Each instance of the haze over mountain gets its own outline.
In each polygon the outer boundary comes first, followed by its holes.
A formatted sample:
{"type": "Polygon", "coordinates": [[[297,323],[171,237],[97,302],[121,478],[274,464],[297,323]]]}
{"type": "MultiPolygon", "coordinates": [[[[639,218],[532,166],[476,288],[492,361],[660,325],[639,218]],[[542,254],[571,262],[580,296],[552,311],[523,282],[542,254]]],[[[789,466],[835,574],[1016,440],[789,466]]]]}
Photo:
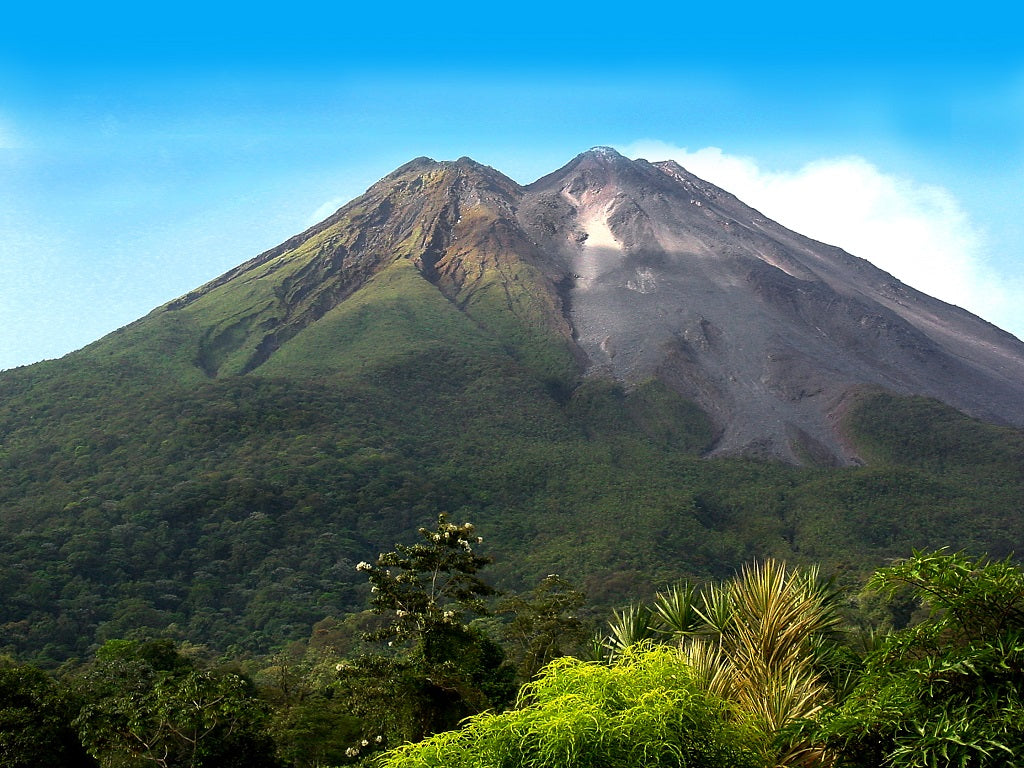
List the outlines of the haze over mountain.
{"type": "Polygon", "coordinates": [[[1024,543],[1024,344],[963,310],[925,296],[854,256],[789,231],[673,163],[648,163],[597,147],[526,187],[466,157],[446,163],[419,157],[394,171],[323,222],[65,358],[0,372],[0,622],[0,649],[54,663],[140,630],[260,654],[308,634],[315,622],[364,609],[368,587],[355,567],[446,512],[479,525],[501,589],[529,589],[548,573],[559,573],[584,587],[596,607],[619,605],[678,578],[721,578],[754,557],[817,563],[851,579],[913,548],[949,546],[1004,557],[1024,543]]]}
{"type": "Polygon", "coordinates": [[[519,355],[564,385],[568,381],[565,366],[571,357],[585,376],[609,376],[628,387],[655,377],[701,407],[712,418],[718,433],[709,453],[774,456],[785,460],[849,464],[861,460],[837,430],[847,396],[862,386],[933,397],[979,419],[1024,426],[1024,343],[973,315],[918,292],[865,261],[786,229],[672,162],[630,161],[610,148],[595,148],[527,187],[469,159],[438,163],[423,157],[406,164],[321,223],[156,312],[143,322],[175,322],[179,316],[200,335],[193,351],[197,367],[209,377],[257,371],[286,374],[306,336],[322,336],[351,312],[345,307],[371,280],[386,281],[409,266],[475,323],[490,327],[519,355]]]}

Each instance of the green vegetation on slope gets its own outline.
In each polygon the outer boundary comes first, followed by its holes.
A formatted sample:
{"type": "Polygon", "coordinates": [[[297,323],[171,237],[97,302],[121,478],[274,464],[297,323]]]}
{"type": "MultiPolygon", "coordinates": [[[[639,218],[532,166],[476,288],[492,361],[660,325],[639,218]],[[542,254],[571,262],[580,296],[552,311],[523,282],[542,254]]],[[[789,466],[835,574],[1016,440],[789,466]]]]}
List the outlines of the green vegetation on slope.
{"type": "Polygon", "coordinates": [[[1024,751],[1024,573],[1013,563],[944,552],[921,552],[874,573],[867,586],[884,611],[918,610],[908,626],[868,623],[858,632],[835,612],[852,597],[819,578],[816,566],[804,570],[774,561],[749,563],[734,578],[715,584],[682,583],[657,595],[653,610],[640,606],[628,613],[651,622],[643,628],[617,613],[606,645],[615,654],[556,656],[511,697],[517,620],[544,613],[558,625],[572,626],[574,599],[545,608],[541,589],[517,601],[513,616],[466,620],[485,611],[490,586],[478,573],[489,561],[475,550],[481,541],[473,524],[449,522],[442,514],[435,529],[421,528],[419,544],[400,546],[356,567],[372,583],[373,622],[364,613],[316,629],[310,638],[270,657],[213,661],[205,648],[163,639],[109,640],[84,662],[66,664],[55,679],[30,666],[0,657],[0,758],[9,766],[64,765],[124,768],[139,766],[310,768],[356,764],[386,768],[461,766],[468,768],[542,768],[546,766],[719,766],[845,768],[1016,765],[1024,751]],[[362,646],[351,644],[353,629],[371,629],[362,646]]]}
{"type": "Polygon", "coordinates": [[[374,276],[363,290],[287,340],[263,365],[247,375],[210,378],[195,363],[203,333],[189,312],[160,310],[72,356],[0,374],[0,647],[50,665],[143,627],[218,648],[261,652],[306,634],[316,621],[354,610],[366,597],[352,568],[386,542],[408,540],[418,521],[442,511],[471,515],[489,530],[498,586],[518,590],[553,572],[569,576],[599,606],[620,605],[682,575],[700,580],[726,577],[741,563],[759,556],[820,563],[854,582],[874,565],[915,547],[956,546],[1004,557],[1024,535],[1024,435],[978,423],[931,401],[866,394],[849,412],[849,433],[871,463],[868,467],[824,470],[737,459],[703,460],[714,431],[704,414],[655,379],[628,391],[611,382],[589,377],[568,387],[563,346],[541,355],[551,329],[538,322],[510,348],[498,297],[475,292],[476,315],[468,314],[401,258],[374,276]]]}

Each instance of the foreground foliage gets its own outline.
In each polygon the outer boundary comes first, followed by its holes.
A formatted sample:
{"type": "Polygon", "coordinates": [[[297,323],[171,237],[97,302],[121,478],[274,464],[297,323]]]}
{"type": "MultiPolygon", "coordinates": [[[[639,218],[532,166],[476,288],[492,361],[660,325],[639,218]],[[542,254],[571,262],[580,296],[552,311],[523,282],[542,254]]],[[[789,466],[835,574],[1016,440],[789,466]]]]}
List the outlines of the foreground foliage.
{"type": "MultiPolygon", "coordinates": [[[[656,595],[652,609],[639,604],[615,615],[603,644],[613,659],[654,638],[677,644],[680,655],[702,689],[730,702],[767,745],[794,722],[813,717],[835,694],[826,670],[829,655],[836,646],[834,633],[840,623],[835,589],[820,578],[817,568],[799,569],[773,559],[745,566],[737,576],[725,582],[709,584],[700,590],[689,584],[679,584],[656,595]]],[[[820,750],[803,739],[778,744],[778,764],[796,764],[819,759],[820,750]]]]}
{"type": "Polygon", "coordinates": [[[421,529],[422,544],[402,546],[358,567],[376,587],[372,612],[318,624],[308,642],[239,665],[218,665],[201,649],[165,639],[108,640],[85,664],[69,665],[59,679],[13,660],[0,660],[0,759],[3,765],[76,768],[321,768],[359,763],[378,768],[581,768],[684,767],[917,768],[993,768],[1021,764],[1024,749],[1024,572],[1015,562],[927,551],[877,571],[869,581],[875,618],[891,605],[888,634],[870,633],[861,654],[851,632],[840,632],[836,590],[812,568],[795,568],[773,560],[748,565],[731,580],[698,586],[681,583],[658,594],[651,606],[638,603],[616,613],[598,659],[561,656],[579,622],[572,614],[582,598],[570,583],[552,574],[529,595],[504,598],[498,615],[487,616],[482,599],[491,589],[478,572],[489,562],[475,552],[472,526],[451,523],[442,514],[435,529],[421,529]],[[520,688],[513,705],[514,677],[547,657],[547,664],[520,688]]]}
{"type": "Polygon", "coordinates": [[[841,755],[848,765],[902,768],[972,767],[1017,765],[1024,761],[1024,571],[1007,560],[997,561],[942,552],[920,553],[897,565],[877,571],[869,585],[890,594],[909,589],[929,613],[920,623],[893,634],[869,657],[856,688],[846,700],[826,714],[816,727],[816,738],[841,755]]]}
{"type": "MultiPolygon", "coordinates": [[[[734,580],[702,591],[682,585],[658,595],[653,610],[638,604],[616,615],[606,643],[612,666],[568,660],[550,664],[535,683],[524,687],[517,711],[473,718],[463,728],[390,752],[378,765],[390,768],[449,765],[476,768],[563,765],[715,765],[722,754],[677,729],[673,716],[692,713],[693,697],[683,703],[659,685],[668,680],[702,696],[701,713],[709,700],[718,703],[710,709],[741,731],[742,754],[729,757],[734,766],[748,758],[759,765],[830,766],[914,768],[990,768],[1018,764],[1024,750],[1024,573],[1014,563],[940,552],[918,552],[904,562],[877,571],[868,586],[892,599],[907,591],[927,612],[920,620],[877,641],[860,668],[833,642],[837,621],[834,592],[811,571],[792,570],[773,561],[747,567],[734,580]],[[692,753],[666,745],[683,737],[692,753]],[[673,644],[654,646],[650,637],[659,635],[673,644]]],[[[701,733],[722,733],[702,719],[701,733]]]]}
{"type": "Polygon", "coordinates": [[[701,689],[687,666],[671,648],[641,647],[628,650],[612,666],[566,658],[551,663],[539,678],[522,689],[519,708],[500,714],[484,713],[469,720],[462,728],[390,752],[374,764],[382,768],[544,768],[557,765],[561,768],[690,766],[694,768],[741,768],[761,765],[761,758],[751,746],[751,732],[734,720],[728,704],[701,689]]]}

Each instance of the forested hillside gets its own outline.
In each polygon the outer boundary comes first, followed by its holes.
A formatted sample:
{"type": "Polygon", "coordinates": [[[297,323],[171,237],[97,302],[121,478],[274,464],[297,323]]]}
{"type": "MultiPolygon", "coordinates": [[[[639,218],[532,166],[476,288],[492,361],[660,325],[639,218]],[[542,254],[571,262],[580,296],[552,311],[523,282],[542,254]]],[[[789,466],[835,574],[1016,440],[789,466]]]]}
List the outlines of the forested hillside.
{"type": "Polygon", "coordinates": [[[0,658],[0,758],[10,768],[158,766],[304,768],[360,764],[377,768],[506,768],[651,766],[857,768],[969,765],[979,768],[1013,765],[1024,752],[1021,687],[1024,682],[1024,573],[1010,561],[924,551],[875,572],[865,585],[843,590],[816,567],[794,567],[772,558],[747,564],[729,579],[701,584],[681,581],[588,627],[578,616],[585,597],[566,580],[551,574],[529,593],[495,600],[478,527],[440,515],[435,527],[419,529],[419,543],[399,546],[355,567],[370,583],[372,611],[317,625],[310,637],[270,656],[214,658],[206,648],[162,638],[113,639],[54,676],[10,658],[0,658]]]}
{"type": "Polygon", "coordinates": [[[547,573],[562,573],[585,589],[594,605],[614,607],[681,577],[719,578],[753,557],[779,556],[796,563],[816,561],[850,581],[913,547],[951,546],[1003,557],[1022,540],[1022,434],[976,422],[934,402],[867,393],[847,411],[847,432],[872,463],[862,468],[802,468],[766,461],[700,458],[713,429],[699,411],[656,382],[627,392],[610,382],[589,380],[566,399],[546,390],[505,362],[436,351],[366,377],[299,380],[249,376],[180,387],[171,382],[116,377],[116,369],[72,367],[73,358],[0,376],[2,443],[0,576],[5,597],[0,635],[4,648],[46,664],[86,654],[99,643],[145,627],[216,648],[266,652],[286,641],[307,636],[314,622],[359,609],[367,595],[353,568],[441,511],[471,517],[488,531],[497,586],[513,590],[529,588],[547,573]]]}

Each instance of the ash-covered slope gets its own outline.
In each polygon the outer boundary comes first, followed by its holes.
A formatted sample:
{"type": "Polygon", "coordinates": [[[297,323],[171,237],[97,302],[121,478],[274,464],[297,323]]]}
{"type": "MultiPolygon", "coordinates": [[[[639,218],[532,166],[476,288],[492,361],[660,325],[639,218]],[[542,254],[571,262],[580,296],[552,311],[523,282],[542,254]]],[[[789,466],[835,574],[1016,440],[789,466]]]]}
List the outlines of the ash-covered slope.
{"type": "Polygon", "coordinates": [[[788,230],[672,162],[630,161],[609,148],[596,148],[529,186],[518,209],[519,221],[549,257],[555,258],[573,279],[567,295],[570,320],[592,374],[603,372],[629,383],[657,376],[706,409],[722,430],[713,452],[765,455],[796,461],[857,462],[837,428],[847,396],[865,386],[934,397],[971,415],[997,423],[1024,426],[1024,343],[969,313],[918,292],[861,259],[788,230]]]}

